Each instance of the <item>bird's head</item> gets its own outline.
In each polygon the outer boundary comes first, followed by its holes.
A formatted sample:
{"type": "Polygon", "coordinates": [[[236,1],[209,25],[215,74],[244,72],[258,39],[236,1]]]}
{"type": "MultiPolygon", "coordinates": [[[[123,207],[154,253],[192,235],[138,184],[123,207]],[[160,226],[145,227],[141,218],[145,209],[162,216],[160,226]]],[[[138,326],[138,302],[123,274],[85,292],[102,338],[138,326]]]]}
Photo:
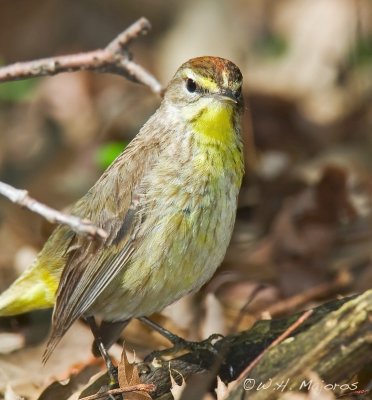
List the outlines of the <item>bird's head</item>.
{"type": "Polygon", "coordinates": [[[241,91],[242,85],[242,75],[238,67],[230,61],[222,58],[209,56],[205,56],[192,59],[182,64],[169,84],[165,94],[166,97],[176,104],[185,105],[197,103],[201,100],[207,99],[237,106],[242,105],[243,100],[241,91]]]}
{"type": "Polygon", "coordinates": [[[167,104],[172,106],[179,110],[182,117],[193,127],[195,131],[209,135],[223,134],[228,129],[233,129],[234,120],[239,116],[243,108],[242,83],[242,75],[238,67],[230,61],[222,58],[209,56],[205,56],[192,59],[182,64],[169,84],[165,92],[164,99],[167,104]]]}

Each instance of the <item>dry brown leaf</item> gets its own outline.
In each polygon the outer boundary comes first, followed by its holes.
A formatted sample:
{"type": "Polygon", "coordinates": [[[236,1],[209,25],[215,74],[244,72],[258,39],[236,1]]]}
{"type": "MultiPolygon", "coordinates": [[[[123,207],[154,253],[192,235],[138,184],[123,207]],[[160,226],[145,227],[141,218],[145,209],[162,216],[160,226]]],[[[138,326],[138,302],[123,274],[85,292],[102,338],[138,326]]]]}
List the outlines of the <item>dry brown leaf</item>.
{"type": "Polygon", "coordinates": [[[53,400],[58,399],[69,400],[73,399],[77,400],[84,389],[90,385],[92,374],[95,378],[98,375],[102,375],[104,372],[97,373],[101,368],[100,364],[102,364],[100,360],[95,359],[90,363],[80,367],[74,367],[71,371],[69,378],[62,381],[55,381],[46,387],[40,395],[37,400],[53,400]]]}
{"type": "Polygon", "coordinates": [[[10,385],[8,385],[5,392],[4,396],[4,400],[21,400],[24,398],[15,393],[14,391],[10,385]]]}
{"type": "Polygon", "coordinates": [[[215,390],[217,396],[217,400],[222,400],[225,398],[228,391],[228,385],[227,385],[221,380],[219,376],[217,376],[217,386],[215,390]]]}
{"type": "Polygon", "coordinates": [[[173,378],[171,369],[169,369],[171,384],[171,388],[170,390],[174,399],[175,400],[181,400],[183,392],[184,392],[186,385],[186,383],[183,377],[180,373],[176,372],[180,375],[181,375],[182,381],[181,385],[178,384],[174,378],[173,378]]]}
{"type": "MultiPolygon", "coordinates": [[[[124,346],[123,348],[121,360],[118,366],[118,377],[120,388],[123,389],[132,386],[142,384],[140,379],[138,370],[135,362],[131,363],[129,362],[124,346]]],[[[140,400],[151,399],[151,397],[148,393],[135,391],[135,392],[126,393],[125,398],[128,400],[140,400]]]]}
{"type": "Polygon", "coordinates": [[[0,333],[0,354],[7,354],[11,353],[16,350],[18,350],[24,347],[25,343],[25,338],[23,334],[19,333],[11,333],[3,332],[5,333],[0,333]]]}
{"type": "Polygon", "coordinates": [[[273,258],[275,262],[282,291],[287,296],[293,295],[325,281],[328,277],[329,272],[325,266],[329,263],[332,253],[341,239],[340,226],[345,227],[356,217],[356,213],[350,201],[349,194],[347,189],[348,173],[346,169],[335,164],[328,164],[322,168],[322,174],[317,183],[308,187],[296,195],[286,199],[273,224],[270,235],[273,246],[273,258]]]}
{"type": "Polygon", "coordinates": [[[206,296],[204,300],[205,310],[205,316],[201,326],[202,334],[202,338],[205,339],[211,335],[217,333],[224,335],[228,334],[228,329],[225,321],[223,307],[221,303],[214,293],[209,292],[206,296]]]}
{"type": "Polygon", "coordinates": [[[122,348],[121,360],[118,366],[118,374],[119,388],[107,390],[107,374],[99,376],[84,389],[81,393],[79,398],[83,400],[94,400],[105,399],[114,396],[121,396],[127,400],[150,400],[153,398],[147,393],[156,389],[155,385],[149,384],[143,384],[140,380],[138,370],[135,362],[130,363],[126,354],[125,347],[122,348]]]}
{"type": "Polygon", "coordinates": [[[33,400],[37,399],[47,386],[56,380],[61,380],[69,378],[71,373],[71,365],[77,364],[86,365],[91,363],[91,355],[90,351],[92,338],[88,331],[87,327],[80,323],[76,323],[65,336],[51,357],[46,366],[42,365],[42,355],[45,349],[45,342],[33,347],[27,347],[19,351],[13,353],[0,356],[0,391],[5,391],[7,385],[11,385],[14,390],[22,396],[27,396],[27,399],[33,400]]]}
{"type": "Polygon", "coordinates": [[[230,389],[234,387],[236,383],[236,380],[230,382],[226,385],[220,378],[221,377],[217,376],[217,386],[215,390],[217,396],[217,400],[223,400],[227,398],[230,392],[230,389]]]}

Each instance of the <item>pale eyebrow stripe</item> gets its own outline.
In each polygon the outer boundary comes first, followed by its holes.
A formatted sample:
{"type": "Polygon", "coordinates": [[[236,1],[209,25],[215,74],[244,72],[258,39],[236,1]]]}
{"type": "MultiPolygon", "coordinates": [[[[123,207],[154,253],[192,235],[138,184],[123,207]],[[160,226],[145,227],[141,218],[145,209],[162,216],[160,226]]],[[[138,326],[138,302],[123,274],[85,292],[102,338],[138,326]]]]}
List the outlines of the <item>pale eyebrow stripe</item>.
{"type": "Polygon", "coordinates": [[[223,83],[226,88],[228,85],[228,76],[225,70],[222,71],[223,83]]]}
{"type": "Polygon", "coordinates": [[[196,74],[195,73],[193,70],[189,69],[185,69],[185,71],[184,72],[187,77],[192,79],[203,87],[209,90],[217,90],[218,87],[216,83],[212,80],[205,77],[200,76],[196,74]]]}

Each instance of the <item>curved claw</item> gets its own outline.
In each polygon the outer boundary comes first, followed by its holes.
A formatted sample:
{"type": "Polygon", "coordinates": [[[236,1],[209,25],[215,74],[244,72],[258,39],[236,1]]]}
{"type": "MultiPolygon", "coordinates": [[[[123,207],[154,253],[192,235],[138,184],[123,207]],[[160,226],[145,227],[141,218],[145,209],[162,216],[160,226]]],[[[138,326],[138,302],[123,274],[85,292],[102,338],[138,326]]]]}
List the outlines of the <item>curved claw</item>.
{"type": "Polygon", "coordinates": [[[155,351],[146,356],[144,361],[147,362],[151,361],[156,358],[161,360],[165,356],[177,354],[181,351],[187,350],[191,352],[202,351],[207,351],[211,353],[215,356],[218,356],[218,350],[214,346],[213,341],[223,338],[223,335],[219,334],[213,334],[201,342],[189,341],[179,337],[173,342],[174,346],[173,347],[162,350],[155,351]]]}

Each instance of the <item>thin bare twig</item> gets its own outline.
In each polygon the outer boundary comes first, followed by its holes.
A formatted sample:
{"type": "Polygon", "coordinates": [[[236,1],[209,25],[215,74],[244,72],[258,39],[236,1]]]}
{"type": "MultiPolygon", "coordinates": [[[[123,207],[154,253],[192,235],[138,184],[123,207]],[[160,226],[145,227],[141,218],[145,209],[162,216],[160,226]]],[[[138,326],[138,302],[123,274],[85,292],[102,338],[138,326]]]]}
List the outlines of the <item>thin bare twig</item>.
{"type": "Polygon", "coordinates": [[[112,73],[123,76],[132,81],[143,84],[150,88],[155,94],[162,94],[162,86],[156,78],[141,66],[132,60],[128,47],[131,42],[139,36],[147,33],[151,27],[149,22],[146,18],[141,18],[120,34],[103,49],[70,55],[66,55],[47,58],[25,62],[20,62],[6,66],[0,68],[0,82],[10,81],[58,74],[58,73],[88,70],[97,72],[112,73]]]}
{"type": "Polygon", "coordinates": [[[108,398],[108,396],[118,394],[133,392],[144,392],[148,393],[153,392],[156,388],[157,387],[153,384],[140,384],[136,385],[130,386],[124,388],[112,389],[105,392],[99,392],[93,395],[87,396],[88,397],[84,397],[80,400],[97,400],[103,398],[108,398]]]}
{"type": "MultiPolygon", "coordinates": [[[[64,72],[87,70],[119,74],[135,82],[144,84],[157,94],[162,94],[162,86],[153,75],[132,60],[128,47],[132,41],[139,36],[147,33],[151,26],[148,20],[144,18],[140,18],[108,44],[105,49],[70,55],[58,56],[26,62],[20,62],[0,68],[0,82],[10,81],[52,75],[64,72]]],[[[104,230],[93,225],[90,221],[62,213],[43,204],[30,197],[27,191],[18,189],[0,181],[0,193],[12,201],[42,216],[52,223],[65,224],[78,234],[94,237],[106,238],[107,234],[104,230]]]]}
{"type": "MultiPolygon", "coordinates": [[[[310,288],[303,292],[283,300],[265,309],[266,314],[267,312],[272,317],[284,314],[292,311],[316,299],[318,299],[339,291],[348,287],[352,282],[352,277],[349,271],[344,269],[339,272],[334,280],[330,282],[326,282],[310,288]]],[[[255,316],[259,317],[262,310],[255,316]]]]}
{"type": "Polygon", "coordinates": [[[83,219],[57,211],[31,198],[26,190],[17,189],[5,183],[0,181],[0,194],[7,198],[14,203],[26,208],[42,216],[50,222],[62,224],[69,226],[74,231],[79,234],[92,237],[99,237],[103,239],[107,238],[107,232],[101,228],[94,226],[89,220],[83,219]]]}
{"type": "Polygon", "coordinates": [[[292,324],[280,335],[266,348],[243,370],[235,381],[233,385],[229,387],[228,392],[224,398],[229,398],[228,394],[232,393],[241,383],[256,366],[261,360],[266,353],[275,346],[279,344],[287,338],[302,324],[312,315],[314,309],[311,309],[306,311],[292,324]]]}
{"type": "MultiPolygon", "coordinates": [[[[229,394],[233,392],[241,383],[241,381],[247,377],[249,373],[253,370],[267,352],[275,346],[279,344],[287,338],[302,324],[312,315],[313,311],[312,309],[305,312],[292,324],[280,335],[251,362],[240,374],[231,387],[229,387],[228,392],[229,394]]],[[[228,394],[226,394],[224,398],[228,398],[228,394]]]]}
{"type": "Polygon", "coordinates": [[[279,336],[264,350],[244,369],[241,373],[237,379],[237,382],[241,381],[244,377],[248,375],[256,365],[260,362],[263,357],[270,349],[279,344],[291,335],[292,332],[294,331],[310,317],[314,310],[310,309],[302,314],[295,322],[291,325],[279,336]]]}
{"type": "Polygon", "coordinates": [[[258,284],[250,294],[247,299],[245,303],[240,309],[238,314],[233,323],[230,327],[228,334],[231,334],[236,333],[237,328],[241,323],[245,314],[249,308],[249,307],[252,302],[262,290],[264,290],[266,286],[263,284],[258,284]]]}

